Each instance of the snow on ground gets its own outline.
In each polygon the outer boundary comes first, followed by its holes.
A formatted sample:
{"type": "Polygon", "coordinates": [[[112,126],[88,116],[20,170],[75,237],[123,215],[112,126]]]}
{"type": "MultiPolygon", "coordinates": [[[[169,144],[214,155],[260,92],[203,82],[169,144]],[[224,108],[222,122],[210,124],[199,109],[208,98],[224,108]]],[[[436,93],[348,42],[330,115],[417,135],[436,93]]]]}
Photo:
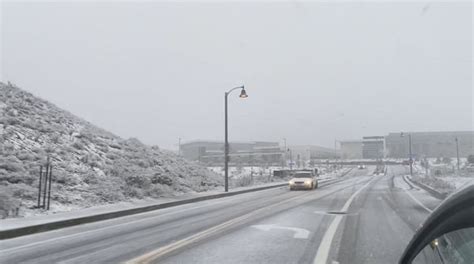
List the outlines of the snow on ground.
{"type": "Polygon", "coordinates": [[[51,211],[72,210],[137,199],[156,198],[188,192],[198,192],[211,190],[223,186],[223,177],[209,171],[200,165],[186,160],[182,157],[156,146],[145,145],[135,138],[123,139],[61,109],[56,106],[14,86],[0,82],[0,100],[3,104],[0,108],[0,161],[0,218],[21,216],[25,214],[47,214],[42,210],[32,210],[37,201],[40,169],[49,160],[53,166],[51,186],[51,211]]]}
{"type": "Polygon", "coordinates": [[[403,178],[404,177],[393,177],[394,187],[402,189],[407,190],[411,189],[411,186],[407,183],[405,181],[403,178]]]}
{"type": "MultiPolygon", "coordinates": [[[[130,199],[127,201],[122,201],[112,204],[100,205],[87,208],[77,205],[68,205],[62,204],[52,201],[51,211],[23,208],[21,214],[22,218],[14,218],[1,220],[2,228],[8,223],[21,222],[29,223],[35,219],[43,221],[47,220],[81,216],[99,213],[100,212],[107,212],[122,209],[120,210],[136,207],[196,197],[196,196],[216,194],[222,192],[222,187],[217,189],[201,192],[176,193],[165,197],[156,198],[146,197],[142,199],[130,199]]],[[[287,181],[287,179],[276,178],[270,177],[273,171],[281,169],[280,167],[258,168],[260,167],[244,167],[239,175],[237,168],[230,167],[229,171],[233,172],[231,180],[231,191],[235,191],[262,186],[270,185],[287,181]],[[241,179],[248,179],[252,171],[255,173],[254,181],[246,185],[237,185],[236,183],[242,183],[241,179]],[[262,176],[260,178],[260,172],[262,172],[262,176]]],[[[321,173],[318,179],[332,179],[346,174],[352,167],[346,167],[335,170],[331,168],[319,167],[318,169],[321,173]]],[[[223,167],[210,167],[209,169],[224,176],[223,167]]]]}
{"type": "Polygon", "coordinates": [[[427,170],[421,166],[415,163],[414,168],[415,175],[412,178],[412,180],[426,185],[440,192],[452,193],[459,189],[469,185],[474,184],[474,173],[465,171],[465,170],[458,171],[454,169],[452,164],[443,165],[441,164],[434,164],[429,166],[431,167],[427,170]]]}
{"type": "Polygon", "coordinates": [[[474,184],[474,176],[472,177],[455,177],[457,176],[452,177],[446,176],[448,177],[442,177],[441,179],[449,183],[454,185],[456,189],[459,189],[469,185],[474,184]]]}

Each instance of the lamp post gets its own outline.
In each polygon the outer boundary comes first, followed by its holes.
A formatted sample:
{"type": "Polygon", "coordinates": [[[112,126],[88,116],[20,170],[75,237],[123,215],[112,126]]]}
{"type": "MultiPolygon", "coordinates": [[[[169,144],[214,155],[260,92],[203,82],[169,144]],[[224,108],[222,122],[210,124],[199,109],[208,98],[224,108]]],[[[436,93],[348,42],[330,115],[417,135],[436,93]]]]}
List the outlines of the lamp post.
{"type": "MultiPolygon", "coordinates": [[[[337,170],[338,165],[338,161],[337,148],[337,142],[341,142],[336,139],[334,141],[334,156],[335,160],[334,164],[335,164],[337,170]]],[[[342,160],[340,165],[341,165],[342,168],[342,160]]]]}
{"type": "Polygon", "coordinates": [[[288,160],[287,155],[287,150],[288,152],[287,146],[287,142],[286,138],[283,138],[284,144],[284,155],[283,160],[284,158],[284,164],[283,164],[285,168],[287,165],[288,160]]]}
{"type": "MultiPolygon", "coordinates": [[[[408,136],[409,144],[409,158],[410,172],[410,176],[413,176],[413,166],[412,149],[412,142],[411,135],[409,132],[408,136]]],[[[404,133],[402,131],[401,136],[402,137],[404,137],[404,133]]]]}
{"type": "Polygon", "coordinates": [[[290,156],[290,170],[294,169],[293,168],[293,164],[292,151],[289,147],[288,149],[290,156]]]}
{"type": "Polygon", "coordinates": [[[225,173],[225,192],[228,192],[228,171],[229,153],[228,132],[228,95],[233,91],[237,89],[241,89],[240,98],[247,98],[248,96],[246,93],[244,86],[242,85],[243,86],[236,87],[232,89],[227,92],[225,92],[225,140],[224,149],[225,147],[224,153],[225,173]]]}
{"type": "MultiPolygon", "coordinates": [[[[310,167],[311,161],[311,149],[309,148],[307,149],[308,155],[308,164],[307,162],[308,166],[309,167],[310,167]]],[[[305,162],[304,167],[306,167],[306,163],[305,162]]]]}

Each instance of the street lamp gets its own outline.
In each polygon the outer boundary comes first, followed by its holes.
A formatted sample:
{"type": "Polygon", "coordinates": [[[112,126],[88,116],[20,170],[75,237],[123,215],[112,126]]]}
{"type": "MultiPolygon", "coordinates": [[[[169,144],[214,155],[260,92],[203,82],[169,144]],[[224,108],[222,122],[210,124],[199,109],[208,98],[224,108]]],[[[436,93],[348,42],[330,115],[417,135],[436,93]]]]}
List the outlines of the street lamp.
{"type": "Polygon", "coordinates": [[[293,168],[293,164],[292,151],[289,147],[288,150],[288,151],[290,155],[290,170],[294,169],[293,168]]]}
{"type": "MultiPolygon", "coordinates": [[[[307,162],[309,168],[311,165],[310,166],[311,160],[311,149],[309,148],[307,149],[308,155],[308,164],[307,162]]],[[[306,164],[304,164],[304,167],[306,167],[306,164]]]]}
{"type": "Polygon", "coordinates": [[[460,169],[460,165],[459,150],[458,137],[456,137],[455,140],[456,144],[456,148],[457,162],[457,168],[459,172],[460,169]]]}
{"type": "Polygon", "coordinates": [[[243,85],[242,86],[236,87],[232,89],[227,92],[225,92],[225,143],[224,147],[225,149],[224,153],[225,169],[225,192],[228,192],[228,171],[229,153],[228,132],[228,95],[233,91],[237,89],[241,89],[241,92],[239,96],[241,98],[247,98],[248,96],[243,85]]]}
{"type": "Polygon", "coordinates": [[[287,165],[288,160],[287,155],[287,142],[286,138],[283,138],[284,144],[284,155],[283,157],[284,161],[283,165],[285,165],[281,168],[284,169],[287,165]]]}
{"type": "MultiPolygon", "coordinates": [[[[410,175],[413,176],[413,166],[412,149],[412,142],[411,135],[409,132],[408,136],[409,142],[409,159],[410,171],[410,175]]],[[[404,133],[402,131],[401,133],[401,137],[404,137],[404,133]]]]}

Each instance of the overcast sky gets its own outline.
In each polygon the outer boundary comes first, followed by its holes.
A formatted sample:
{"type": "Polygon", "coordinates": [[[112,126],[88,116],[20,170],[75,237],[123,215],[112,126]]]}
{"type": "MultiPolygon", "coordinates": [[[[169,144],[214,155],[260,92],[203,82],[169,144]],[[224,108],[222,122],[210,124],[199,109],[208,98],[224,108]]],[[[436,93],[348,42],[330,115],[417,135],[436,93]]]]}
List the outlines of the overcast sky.
{"type": "Polygon", "coordinates": [[[144,2],[22,3],[4,2],[1,7],[1,80],[13,82],[24,89],[124,138],[136,137],[146,143],[175,150],[179,136],[185,141],[196,139],[223,140],[224,126],[224,91],[244,83],[250,98],[239,100],[237,90],[229,99],[230,140],[264,140],[281,141],[285,136],[290,144],[314,144],[331,147],[335,139],[351,139],[400,131],[473,130],[472,37],[473,33],[472,6],[471,2],[451,3],[431,3],[427,1],[395,4],[386,2],[350,3],[292,2],[246,2],[218,3],[188,2],[144,2]]]}

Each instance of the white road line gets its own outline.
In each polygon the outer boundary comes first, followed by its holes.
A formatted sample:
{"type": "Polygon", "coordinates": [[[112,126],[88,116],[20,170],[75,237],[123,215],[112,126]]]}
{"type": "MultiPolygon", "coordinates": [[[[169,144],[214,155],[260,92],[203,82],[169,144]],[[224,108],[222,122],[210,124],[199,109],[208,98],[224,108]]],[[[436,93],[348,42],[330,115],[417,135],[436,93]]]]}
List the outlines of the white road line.
{"type": "MultiPolygon", "coordinates": [[[[329,227],[326,231],[320,244],[318,249],[317,254],[313,262],[313,263],[318,264],[326,264],[327,262],[332,242],[339,225],[343,218],[343,215],[336,215],[329,227]]],[[[372,182],[373,182],[375,178],[373,178],[356,191],[346,202],[340,211],[346,212],[353,201],[358,194],[372,182]]]]}
{"type": "Polygon", "coordinates": [[[264,225],[254,225],[250,227],[265,231],[269,231],[273,229],[288,230],[293,231],[294,233],[293,238],[300,239],[306,239],[309,237],[310,233],[311,232],[307,230],[302,228],[291,227],[283,226],[279,226],[275,224],[268,224],[264,225]]]}
{"type": "Polygon", "coordinates": [[[427,207],[411,194],[408,190],[404,189],[404,190],[412,199],[414,201],[423,208],[430,213],[432,213],[432,210],[427,207]]]}

